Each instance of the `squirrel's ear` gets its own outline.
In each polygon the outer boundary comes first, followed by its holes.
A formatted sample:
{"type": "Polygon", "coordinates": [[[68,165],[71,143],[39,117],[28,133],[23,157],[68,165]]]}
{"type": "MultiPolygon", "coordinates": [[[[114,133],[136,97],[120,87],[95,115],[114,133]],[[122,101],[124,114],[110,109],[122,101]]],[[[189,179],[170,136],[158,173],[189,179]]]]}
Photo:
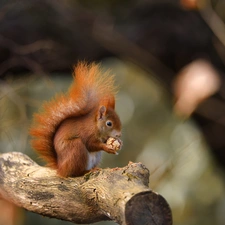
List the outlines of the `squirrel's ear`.
{"type": "Polygon", "coordinates": [[[105,106],[101,106],[99,109],[98,115],[98,119],[101,119],[105,116],[106,112],[106,107],[105,106]]]}

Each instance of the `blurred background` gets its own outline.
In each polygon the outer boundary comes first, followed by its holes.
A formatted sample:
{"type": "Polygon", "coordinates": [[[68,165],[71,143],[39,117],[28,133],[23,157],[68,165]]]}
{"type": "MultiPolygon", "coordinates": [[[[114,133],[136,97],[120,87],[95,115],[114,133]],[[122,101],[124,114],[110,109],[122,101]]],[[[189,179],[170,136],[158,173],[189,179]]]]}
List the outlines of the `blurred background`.
{"type": "MultiPolygon", "coordinates": [[[[150,188],[164,196],[172,208],[174,225],[225,225],[225,189],[224,185],[225,171],[225,29],[225,0],[219,0],[92,0],[22,0],[18,1],[0,0],[0,152],[20,151],[28,155],[38,163],[43,164],[30,146],[28,131],[33,113],[37,112],[43,101],[48,100],[57,93],[67,90],[72,80],[72,66],[81,60],[101,62],[103,68],[115,74],[119,90],[116,107],[123,124],[123,148],[118,156],[104,154],[101,167],[121,167],[127,165],[129,161],[142,162],[150,171],[150,188]]],[[[72,224],[60,220],[45,218],[18,208],[4,200],[0,200],[0,225],[72,224]]],[[[102,222],[95,224],[112,225],[115,222],[102,222]]]]}

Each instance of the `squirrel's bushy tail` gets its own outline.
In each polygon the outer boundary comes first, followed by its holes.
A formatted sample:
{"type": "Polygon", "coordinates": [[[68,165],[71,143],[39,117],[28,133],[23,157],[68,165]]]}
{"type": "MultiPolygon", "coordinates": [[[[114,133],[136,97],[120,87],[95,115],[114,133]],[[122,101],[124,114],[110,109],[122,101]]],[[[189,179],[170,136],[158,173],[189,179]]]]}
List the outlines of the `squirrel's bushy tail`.
{"type": "Polygon", "coordinates": [[[75,85],[72,85],[69,91],[71,99],[78,101],[81,108],[87,107],[88,104],[97,105],[105,105],[114,108],[115,104],[115,99],[116,89],[114,85],[114,76],[110,75],[108,71],[104,72],[100,68],[99,64],[91,63],[93,64],[88,65],[82,62],[75,67],[74,72],[74,76],[76,81],[75,85]]]}
{"type": "Polygon", "coordinates": [[[93,63],[89,65],[81,61],[74,69],[74,80],[68,92],[67,93],[58,95],[50,101],[43,104],[41,111],[33,116],[33,123],[30,129],[30,134],[33,138],[31,142],[32,146],[48,164],[51,168],[57,168],[57,157],[54,149],[53,140],[58,127],[66,118],[77,117],[89,113],[93,113],[93,117],[101,104],[104,105],[108,108],[114,108],[115,102],[115,96],[114,77],[110,76],[108,72],[102,72],[99,65],[93,63]]]}

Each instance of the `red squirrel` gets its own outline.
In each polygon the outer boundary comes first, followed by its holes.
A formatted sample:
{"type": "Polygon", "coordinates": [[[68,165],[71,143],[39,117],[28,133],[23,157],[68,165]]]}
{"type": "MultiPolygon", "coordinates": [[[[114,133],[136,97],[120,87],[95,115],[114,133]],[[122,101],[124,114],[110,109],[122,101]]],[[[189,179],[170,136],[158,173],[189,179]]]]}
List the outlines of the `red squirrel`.
{"type": "Polygon", "coordinates": [[[106,143],[109,138],[117,139],[121,145],[122,141],[119,139],[121,135],[121,123],[119,117],[115,111],[115,99],[116,89],[114,83],[114,77],[110,76],[108,72],[102,72],[99,65],[93,63],[89,65],[83,62],[77,65],[74,70],[73,82],[67,93],[58,95],[49,102],[44,103],[41,111],[34,115],[34,121],[29,132],[33,138],[31,141],[32,146],[40,155],[47,162],[47,166],[57,170],[57,174],[63,177],[76,176],[80,176],[93,169],[100,163],[102,150],[112,154],[117,154],[117,150],[106,143]]]}

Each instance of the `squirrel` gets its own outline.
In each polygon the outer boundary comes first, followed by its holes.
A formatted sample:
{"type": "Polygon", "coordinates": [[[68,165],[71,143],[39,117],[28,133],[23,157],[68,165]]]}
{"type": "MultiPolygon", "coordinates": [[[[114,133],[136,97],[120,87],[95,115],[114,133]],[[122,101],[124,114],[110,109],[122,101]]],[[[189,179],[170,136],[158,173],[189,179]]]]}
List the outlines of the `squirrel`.
{"type": "Polygon", "coordinates": [[[122,147],[122,142],[119,138],[121,137],[121,122],[118,115],[115,111],[115,102],[116,88],[114,84],[114,77],[107,72],[102,72],[99,64],[80,62],[74,69],[73,78],[73,82],[67,93],[60,94],[48,102],[44,103],[41,111],[33,115],[33,123],[30,129],[30,135],[32,136],[31,145],[47,163],[49,167],[57,170],[57,174],[62,177],[72,177],[81,176],[93,169],[100,163],[102,151],[113,154],[117,154],[117,150],[111,145],[107,144],[107,139],[112,138],[117,139],[122,147]]]}

